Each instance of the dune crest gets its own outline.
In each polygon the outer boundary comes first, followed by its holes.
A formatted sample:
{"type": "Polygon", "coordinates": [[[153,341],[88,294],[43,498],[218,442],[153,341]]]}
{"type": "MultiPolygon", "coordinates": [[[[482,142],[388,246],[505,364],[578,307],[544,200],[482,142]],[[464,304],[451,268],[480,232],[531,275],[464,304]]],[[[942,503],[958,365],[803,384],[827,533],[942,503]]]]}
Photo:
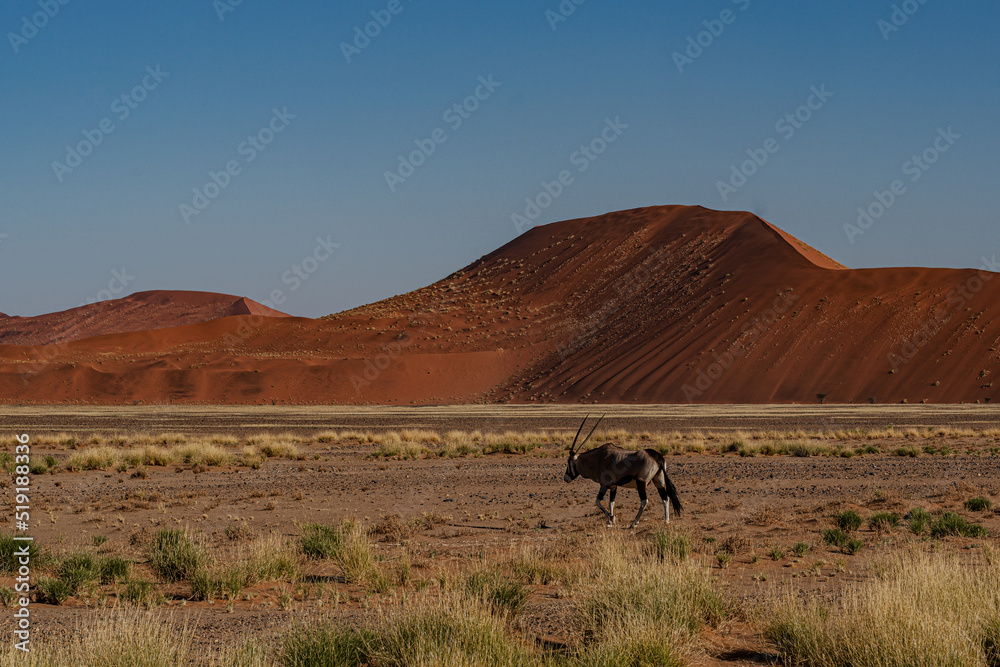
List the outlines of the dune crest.
{"type": "Polygon", "coordinates": [[[666,206],[638,209],[538,226],[440,281],[414,291],[317,320],[271,316],[264,306],[232,297],[215,320],[82,339],[56,346],[0,346],[0,401],[129,403],[133,402],[424,404],[504,402],[717,403],[850,403],[987,402],[993,398],[995,373],[1000,372],[1000,324],[987,309],[1000,299],[1000,275],[986,271],[924,268],[849,269],[751,213],[714,211],[700,207],[666,206]]]}
{"type": "Polygon", "coordinates": [[[0,324],[0,345],[43,345],[60,342],[66,342],[103,335],[127,333],[200,323],[231,315],[254,314],[272,317],[287,317],[287,315],[246,298],[206,292],[157,290],[135,293],[123,298],[99,302],[58,312],[31,317],[11,317],[4,315],[0,324]]]}

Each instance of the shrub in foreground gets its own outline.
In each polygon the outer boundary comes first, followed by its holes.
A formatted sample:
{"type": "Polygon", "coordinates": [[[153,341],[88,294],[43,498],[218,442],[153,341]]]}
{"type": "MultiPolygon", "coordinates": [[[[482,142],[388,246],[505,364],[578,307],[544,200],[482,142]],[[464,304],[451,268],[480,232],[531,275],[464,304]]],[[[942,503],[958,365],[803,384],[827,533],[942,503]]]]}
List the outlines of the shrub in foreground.
{"type": "Polygon", "coordinates": [[[764,633],[788,664],[803,664],[818,667],[861,667],[871,665],[995,665],[1000,634],[1000,568],[994,566],[971,568],[944,554],[895,554],[879,563],[874,579],[846,590],[841,608],[827,609],[789,597],[769,610],[764,633]]]}
{"type": "Polygon", "coordinates": [[[982,526],[973,522],[968,521],[959,515],[953,512],[945,512],[931,527],[931,536],[938,538],[949,536],[957,536],[975,538],[987,537],[987,530],[982,526]]]}
{"type": "Polygon", "coordinates": [[[157,575],[169,582],[173,582],[190,579],[192,575],[204,566],[206,558],[202,549],[192,539],[186,531],[180,530],[162,529],[156,534],[151,545],[149,565],[157,575]]]}

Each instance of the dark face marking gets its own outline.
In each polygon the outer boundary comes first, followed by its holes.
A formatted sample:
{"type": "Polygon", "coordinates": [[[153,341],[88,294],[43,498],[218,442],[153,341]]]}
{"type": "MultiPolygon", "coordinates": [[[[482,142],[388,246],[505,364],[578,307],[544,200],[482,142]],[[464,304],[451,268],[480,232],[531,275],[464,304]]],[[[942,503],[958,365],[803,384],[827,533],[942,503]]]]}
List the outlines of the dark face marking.
{"type": "Polygon", "coordinates": [[[573,455],[570,455],[568,460],[567,467],[564,477],[564,481],[568,483],[576,479],[579,475],[574,457],[573,455]]]}

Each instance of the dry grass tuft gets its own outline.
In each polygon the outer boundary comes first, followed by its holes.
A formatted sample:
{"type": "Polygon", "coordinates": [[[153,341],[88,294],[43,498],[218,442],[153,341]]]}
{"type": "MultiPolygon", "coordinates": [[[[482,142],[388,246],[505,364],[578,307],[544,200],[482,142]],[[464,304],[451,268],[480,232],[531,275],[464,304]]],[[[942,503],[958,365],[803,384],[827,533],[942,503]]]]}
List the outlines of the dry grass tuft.
{"type": "Polygon", "coordinates": [[[15,649],[9,641],[0,653],[0,663],[28,667],[135,667],[183,667],[193,662],[193,633],[187,626],[179,626],[169,614],[147,612],[133,608],[122,608],[84,617],[70,637],[62,638],[32,635],[31,652],[26,654],[15,649]]]}
{"type": "Polygon", "coordinates": [[[995,565],[968,566],[959,562],[954,555],[914,553],[896,553],[877,562],[874,579],[846,591],[841,607],[831,610],[789,598],[775,603],[769,611],[765,631],[766,638],[777,647],[788,662],[822,667],[865,665],[995,665],[1000,638],[1000,569],[995,565]]]}

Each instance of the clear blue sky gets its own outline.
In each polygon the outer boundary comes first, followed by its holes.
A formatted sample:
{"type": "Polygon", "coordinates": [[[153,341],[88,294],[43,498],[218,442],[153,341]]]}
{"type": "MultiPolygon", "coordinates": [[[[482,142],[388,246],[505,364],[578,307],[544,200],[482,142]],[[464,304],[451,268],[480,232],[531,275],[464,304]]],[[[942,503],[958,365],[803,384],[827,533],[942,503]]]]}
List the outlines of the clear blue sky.
{"type": "Polygon", "coordinates": [[[689,3],[585,1],[565,21],[553,22],[560,0],[486,2],[413,0],[349,2],[246,0],[221,14],[234,0],[175,0],[159,3],[9,0],[0,7],[0,93],[3,97],[0,211],[0,311],[21,316],[61,310],[101,296],[153,289],[189,289],[231,293],[265,301],[278,289],[286,312],[315,317],[407,291],[435,281],[517,236],[511,217],[567,169],[573,180],[536,220],[541,223],[641,206],[678,203],[754,212],[852,267],[911,265],[973,267],[1000,250],[1000,6],[991,1],[908,3],[918,10],[891,33],[892,1],[849,0],[833,3],[748,0],[689,3]],[[843,228],[898,178],[907,189],[853,244],[843,228]],[[778,151],[723,202],[718,184],[771,138],[778,151]],[[238,172],[188,224],[179,209],[232,161],[238,172]],[[340,45],[389,7],[402,10],[348,62],[340,45]],[[385,174],[440,129],[434,153],[391,190],[385,174]],[[915,182],[904,163],[933,146],[940,127],[958,135],[915,182]],[[114,127],[70,173],[52,163],[67,163],[67,147],[90,142],[106,118],[114,127]],[[594,160],[573,153],[601,135],[607,118],[629,126],[604,133],[615,140],[594,160]],[[775,123],[811,100],[815,108],[793,133],[775,123]],[[679,68],[674,55],[720,26],[700,39],[707,46],[679,68]],[[316,238],[340,245],[325,262],[303,259],[327,254],[316,238]],[[469,100],[470,111],[444,113],[478,91],[483,100],[469,100]],[[264,130],[262,152],[242,142],[264,130]],[[823,102],[809,96],[813,86],[834,94],[823,102]],[[126,269],[124,290],[111,273],[126,269]]]}

